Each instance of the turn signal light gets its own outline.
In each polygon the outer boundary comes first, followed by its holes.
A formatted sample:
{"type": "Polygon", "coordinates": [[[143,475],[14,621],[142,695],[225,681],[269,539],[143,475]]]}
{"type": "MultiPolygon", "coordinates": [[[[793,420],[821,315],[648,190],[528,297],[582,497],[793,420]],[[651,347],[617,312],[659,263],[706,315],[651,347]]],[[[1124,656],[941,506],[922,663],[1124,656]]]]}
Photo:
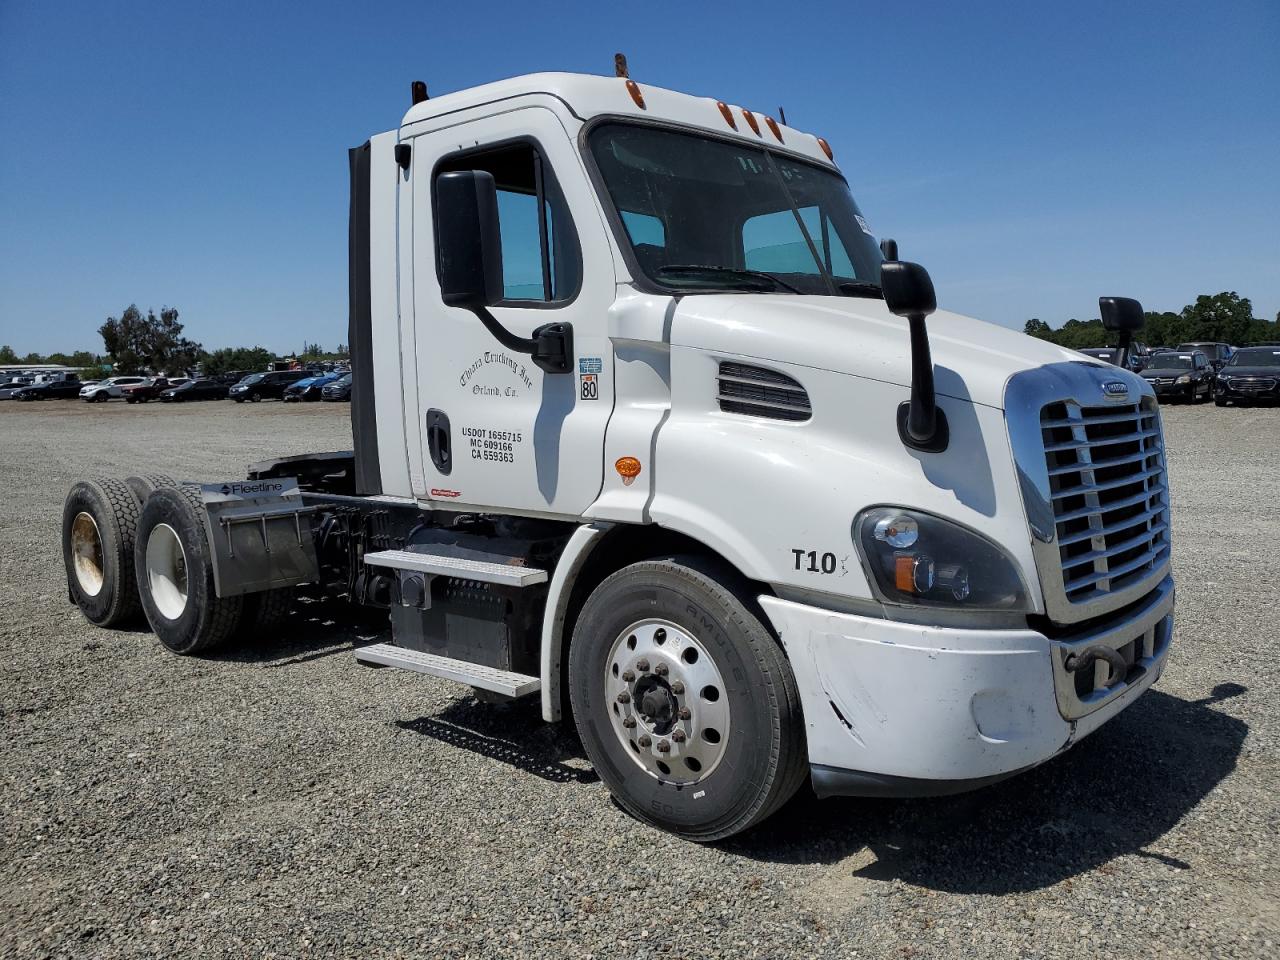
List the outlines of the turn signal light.
{"type": "Polygon", "coordinates": [[[615,463],[615,470],[623,480],[624,484],[630,484],[641,473],[642,467],[641,463],[637,458],[629,456],[625,456],[618,459],[615,463]]]}

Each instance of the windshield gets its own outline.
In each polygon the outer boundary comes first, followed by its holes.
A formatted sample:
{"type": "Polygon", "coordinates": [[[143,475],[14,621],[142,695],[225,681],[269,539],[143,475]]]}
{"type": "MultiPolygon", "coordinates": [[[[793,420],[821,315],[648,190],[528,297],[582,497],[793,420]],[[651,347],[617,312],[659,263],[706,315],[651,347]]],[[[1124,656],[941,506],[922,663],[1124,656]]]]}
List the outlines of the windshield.
{"type": "Polygon", "coordinates": [[[1259,349],[1246,349],[1237,351],[1228,362],[1227,366],[1258,367],[1280,367],[1280,348],[1263,348],[1259,349]]]}
{"type": "Polygon", "coordinates": [[[266,375],[263,373],[258,373],[247,376],[239,382],[246,384],[252,384],[257,383],[263,380],[266,375]]]}
{"type": "Polygon", "coordinates": [[[1185,351],[1196,350],[1204,353],[1207,357],[1216,358],[1220,356],[1222,351],[1218,344],[1212,343],[1207,343],[1203,344],[1186,344],[1180,345],[1177,349],[1180,351],[1185,351]]]}
{"type": "Polygon", "coordinates": [[[590,133],[590,150],[620,218],[637,266],[650,281],[662,287],[690,292],[727,289],[830,295],[878,296],[881,252],[840,175],[816,165],[794,160],[750,143],[729,142],[663,128],[621,123],[605,123],[590,133]]]}
{"type": "Polygon", "coordinates": [[[1193,357],[1188,354],[1163,354],[1153,364],[1154,367],[1160,369],[1194,369],[1193,357]]]}

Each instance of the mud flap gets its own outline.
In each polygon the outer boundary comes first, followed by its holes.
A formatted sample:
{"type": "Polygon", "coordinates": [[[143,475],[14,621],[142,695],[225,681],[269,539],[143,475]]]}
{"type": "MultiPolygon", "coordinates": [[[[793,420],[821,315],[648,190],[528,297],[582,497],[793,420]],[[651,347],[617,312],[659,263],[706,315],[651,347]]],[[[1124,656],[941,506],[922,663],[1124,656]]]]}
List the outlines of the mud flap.
{"type": "Polygon", "coordinates": [[[275,478],[201,485],[204,519],[213,564],[214,582],[217,596],[227,597],[314,582],[319,578],[313,531],[315,507],[304,505],[296,478],[275,478]]]}

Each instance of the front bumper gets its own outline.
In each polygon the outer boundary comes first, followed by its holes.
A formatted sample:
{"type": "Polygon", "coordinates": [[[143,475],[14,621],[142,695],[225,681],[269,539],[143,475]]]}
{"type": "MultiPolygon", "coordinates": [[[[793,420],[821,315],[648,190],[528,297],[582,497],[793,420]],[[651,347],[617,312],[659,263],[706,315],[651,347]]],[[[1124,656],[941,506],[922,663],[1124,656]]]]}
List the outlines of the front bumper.
{"type": "Polygon", "coordinates": [[[1246,402],[1275,401],[1280,400],[1280,377],[1270,385],[1263,385],[1255,386],[1249,385],[1233,386],[1228,382],[1220,380],[1215,381],[1213,393],[1215,400],[1246,402]]]}
{"type": "MultiPolygon", "coordinates": [[[[803,706],[814,787],[820,795],[923,795],[952,793],[981,786],[1042,763],[1065,750],[1134,702],[1161,674],[1170,646],[1174,598],[1172,578],[1166,578],[1145,600],[1091,630],[1056,639],[1031,629],[961,629],[928,627],[840,613],[767,596],[758,600],[781,638],[795,676],[803,706]],[[1125,678],[1109,689],[1092,690],[1090,680],[1065,671],[1068,656],[1098,644],[1121,652],[1129,665],[1125,678]]],[[[1099,683],[1109,668],[1095,666],[1099,683]]]]}
{"type": "Polygon", "coordinates": [[[1164,383],[1154,380],[1147,380],[1158,399],[1188,399],[1193,397],[1196,387],[1193,383],[1182,384],[1172,383],[1164,383]]]}

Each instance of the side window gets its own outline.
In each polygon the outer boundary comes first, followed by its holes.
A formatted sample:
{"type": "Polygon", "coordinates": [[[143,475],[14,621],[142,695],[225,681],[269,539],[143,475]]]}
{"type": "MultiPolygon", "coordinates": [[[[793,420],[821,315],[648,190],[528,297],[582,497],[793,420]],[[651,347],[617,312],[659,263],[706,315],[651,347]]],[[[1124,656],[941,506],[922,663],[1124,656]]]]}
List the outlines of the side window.
{"type": "Polygon", "coordinates": [[[567,302],[575,297],[581,285],[581,255],[576,234],[564,199],[549,165],[534,144],[522,142],[503,147],[449,157],[437,167],[436,174],[461,170],[483,170],[492,174],[496,182],[503,265],[504,295],[507,302],[567,302]]]}
{"type": "Polygon", "coordinates": [[[652,274],[667,262],[666,253],[666,231],[662,220],[655,216],[648,214],[624,210],[619,213],[632,244],[633,250],[645,271],[652,274]]]}

